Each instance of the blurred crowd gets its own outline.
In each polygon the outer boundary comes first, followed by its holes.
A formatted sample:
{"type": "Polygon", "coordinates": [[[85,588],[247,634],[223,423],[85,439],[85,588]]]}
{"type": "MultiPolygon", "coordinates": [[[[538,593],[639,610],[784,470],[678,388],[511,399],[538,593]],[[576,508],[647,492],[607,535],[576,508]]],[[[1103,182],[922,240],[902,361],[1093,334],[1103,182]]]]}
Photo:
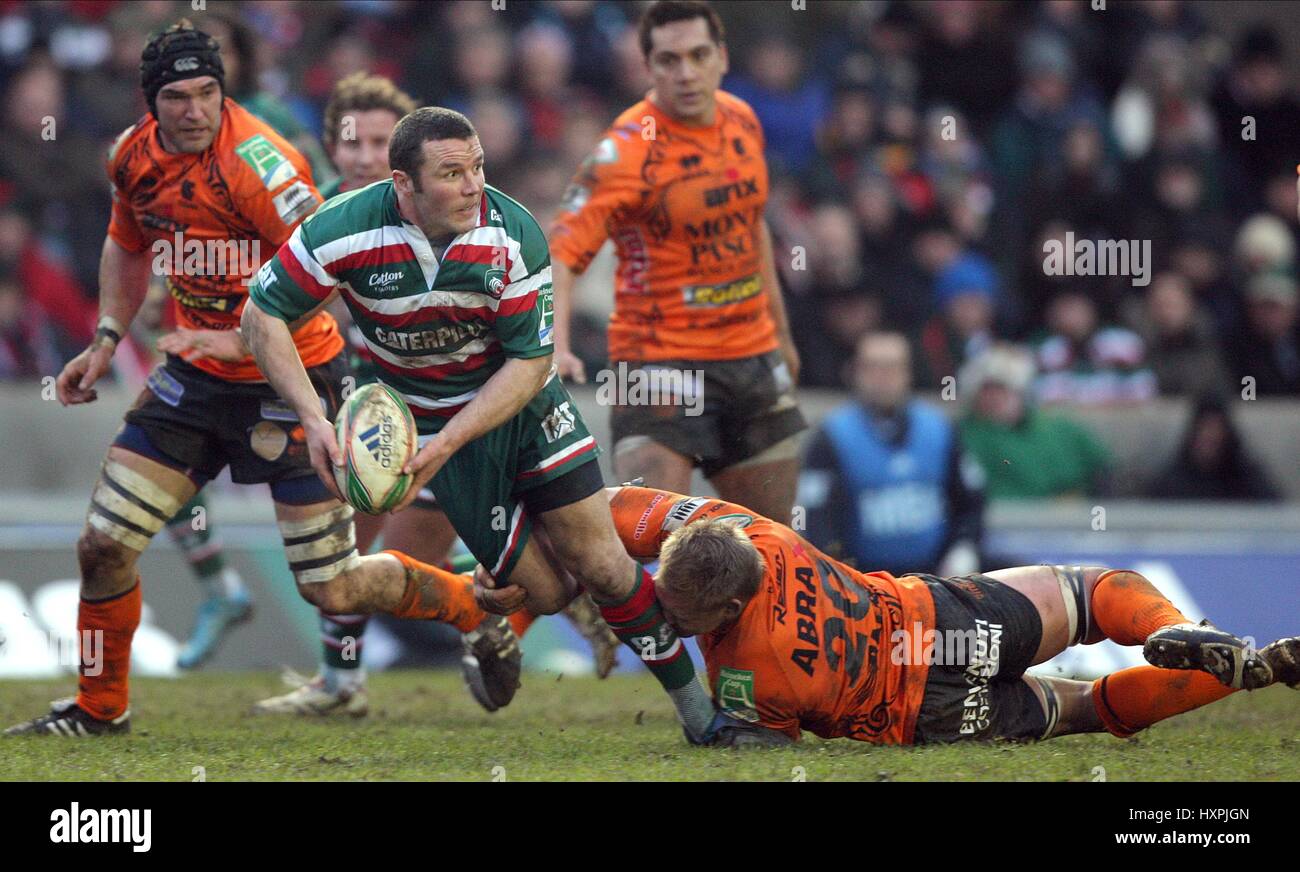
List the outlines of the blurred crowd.
{"type": "MultiPolygon", "coordinates": [[[[1188,396],[1213,411],[1248,385],[1260,396],[1300,396],[1300,335],[1295,278],[1300,99],[1284,73],[1287,48],[1272,29],[1248,29],[1229,40],[1209,27],[1198,4],[1173,0],[1114,1],[1098,12],[1085,0],[1018,3],[971,0],[816,2],[800,12],[787,3],[717,2],[728,31],[731,70],[723,86],[752,104],[765,127],[772,178],[770,213],[792,322],[808,386],[844,388],[858,339],[875,329],[895,330],[910,338],[916,386],[939,391],[966,366],[986,380],[1010,380],[1028,406],[1139,403],[1161,395],[1188,396]],[[1077,240],[1150,240],[1146,275],[1048,275],[1044,245],[1077,240]]],[[[0,88],[5,133],[0,139],[0,379],[50,374],[90,338],[95,315],[96,271],[110,204],[102,161],[112,138],[146,111],[138,86],[138,58],[147,34],[184,14],[223,43],[229,94],[249,104],[308,152],[321,185],[335,174],[317,145],[324,104],[335,81],[360,70],[387,75],[419,100],[464,110],[481,131],[489,181],[520,199],[546,225],[573,172],[609,122],[649,88],[633,26],[642,4],[581,0],[466,2],[257,0],[0,2],[0,88]]],[[[575,332],[576,351],[597,367],[605,355],[600,323],[592,318],[575,332]]]]}

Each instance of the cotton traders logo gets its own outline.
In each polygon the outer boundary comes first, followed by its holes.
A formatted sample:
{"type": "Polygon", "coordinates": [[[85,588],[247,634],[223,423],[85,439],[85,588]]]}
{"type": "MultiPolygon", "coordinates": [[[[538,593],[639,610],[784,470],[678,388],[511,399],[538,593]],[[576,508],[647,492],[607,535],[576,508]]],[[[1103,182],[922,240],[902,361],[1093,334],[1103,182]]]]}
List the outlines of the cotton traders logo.
{"type": "Polygon", "coordinates": [[[398,283],[404,278],[404,271],[398,270],[372,274],[369,278],[367,284],[370,289],[379,294],[400,290],[398,283]]]}
{"type": "Polygon", "coordinates": [[[506,284],[505,279],[505,270],[492,268],[485,271],[485,291],[494,298],[499,299],[504,292],[506,284]]]}

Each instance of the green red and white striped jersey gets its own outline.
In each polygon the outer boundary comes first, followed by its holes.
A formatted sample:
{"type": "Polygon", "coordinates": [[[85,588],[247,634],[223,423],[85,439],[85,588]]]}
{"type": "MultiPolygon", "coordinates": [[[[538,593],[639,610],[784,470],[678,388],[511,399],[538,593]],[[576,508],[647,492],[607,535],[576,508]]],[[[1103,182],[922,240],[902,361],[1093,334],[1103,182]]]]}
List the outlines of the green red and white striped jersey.
{"type": "Polygon", "coordinates": [[[474,397],[481,386],[510,358],[535,358],[552,353],[553,312],[550,256],[545,237],[533,216],[519,203],[491,186],[485,188],[476,228],[453,238],[440,259],[421,230],[401,217],[391,179],[333,197],[302,223],[273,259],[263,265],[250,287],[250,296],[262,310],[290,322],[315,307],[337,288],[348,307],[384,382],[400,392],[415,415],[421,432],[433,432],[474,397]]]}

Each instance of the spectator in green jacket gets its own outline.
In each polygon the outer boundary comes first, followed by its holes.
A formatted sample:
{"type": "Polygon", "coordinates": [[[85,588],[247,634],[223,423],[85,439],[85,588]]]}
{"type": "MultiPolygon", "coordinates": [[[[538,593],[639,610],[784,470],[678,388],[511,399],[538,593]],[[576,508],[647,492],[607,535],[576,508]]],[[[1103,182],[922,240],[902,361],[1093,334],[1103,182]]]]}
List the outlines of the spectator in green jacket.
{"type": "Polygon", "coordinates": [[[987,477],[986,493],[989,499],[1027,499],[1093,495],[1102,490],[1111,460],[1107,449],[1086,429],[1063,414],[1036,409],[1029,400],[1036,370],[1031,355],[1015,346],[998,345],[973,358],[960,372],[957,381],[966,409],[959,428],[964,449],[983,467],[987,477]]]}

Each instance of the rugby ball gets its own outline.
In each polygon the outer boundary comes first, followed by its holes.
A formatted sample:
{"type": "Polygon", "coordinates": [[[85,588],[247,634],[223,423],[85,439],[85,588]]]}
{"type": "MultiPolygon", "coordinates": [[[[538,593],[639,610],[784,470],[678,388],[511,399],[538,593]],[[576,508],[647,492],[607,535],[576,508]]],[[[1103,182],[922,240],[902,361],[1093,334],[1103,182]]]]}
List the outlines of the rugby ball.
{"type": "Polygon", "coordinates": [[[390,387],[376,382],[358,388],[346,400],[336,419],[336,438],[344,456],[343,465],[334,467],[335,479],[340,491],[355,509],[372,515],[387,512],[403,498],[413,479],[413,475],[402,475],[402,467],[416,452],[416,427],[412,414],[403,399],[390,387]]]}

